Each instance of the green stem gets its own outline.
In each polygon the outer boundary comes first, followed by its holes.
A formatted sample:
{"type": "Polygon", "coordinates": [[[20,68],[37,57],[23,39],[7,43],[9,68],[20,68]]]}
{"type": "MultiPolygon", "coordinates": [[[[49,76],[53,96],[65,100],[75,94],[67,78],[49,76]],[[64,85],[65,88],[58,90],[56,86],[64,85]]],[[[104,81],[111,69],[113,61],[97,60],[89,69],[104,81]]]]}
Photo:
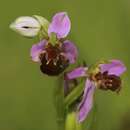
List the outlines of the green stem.
{"type": "Polygon", "coordinates": [[[80,98],[78,97],[82,94],[84,87],[84,82],[83,82],[79,84],[70,94],[66,97],[64,101],[65,107],[67,107],[71,104],[78,98],[80,98]]]}
{"type": "Polygon", "coordinates": [[[76,130],[82,130],[82,126],[81,123],[76,123],[76,130]]]}
{"type": "Polygon", "coordinates": [[[75,112],[71,112],[67,114],[65,125],[65,130],[82,130],[81,123],[78,123],[76,119],[76,113],[75,112]]]}
{"type": "Polygon", "coordinates": [[[79,85],[65,98],[64,97],[64,93],[63,80],[63,76],[62,76],[58,78],[58,85],[56,86],[54,95],[55,99],[55,105],[57,114],[57,118],[58,130],[64,130],[65,127],[65,130],[82,130],[81,125],[81,123],[77,122],[76,117],[76,112],[72,112],[65,110],[70,107],[68,106],[75,101],[82,93],[83,92],[84,82],[83,82],[79,85]],[[66,120],[65,118],[66,116],[66,120]]]}
{"type": "Polygon", "coordinates": [[[55,103],[54,101],[56,109],[57,122],[58,126],[58,130],[64,130],[65,115],[64,117],[65,114],[64,103],[64,97],[63,82],[63,77],[62,76],[58,78],[58,84],[55,89],[54,95],[55,103]]]}

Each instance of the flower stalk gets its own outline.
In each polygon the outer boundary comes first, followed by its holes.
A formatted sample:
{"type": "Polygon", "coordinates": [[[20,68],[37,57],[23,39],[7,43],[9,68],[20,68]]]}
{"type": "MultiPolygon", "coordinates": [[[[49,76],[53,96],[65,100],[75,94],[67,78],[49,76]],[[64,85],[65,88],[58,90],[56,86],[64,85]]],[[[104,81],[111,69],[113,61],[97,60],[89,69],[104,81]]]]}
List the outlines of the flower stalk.
{"type": "Polygon", "coordinates": [[[57,117],[56,121],[58,126],[58,130],[64,130],[65,124],[65,114],[64,99],[64,92],[62,83],[63,79],[63,76],[62,75],[58,77],[58,82],[57,80],[58,84],[55,88],[54,93],[54,103],[56,110],[56,119],[57,117]]]}
{"type": "Polygon", "coordinates": [[[82,125],[81,127],[82,124],[77,121],[76,118],[76,112],[69,112],[67,115],[65,125],[65,130],[82,130],[82,125]]]}
{"type": "Polygon", "coordinates": [[[84,82],[81,83],[75,88],[74,89],[71,93],[69,93],[68,97],[67,95],[64,101],[65,107],[67,107],[73,103],[78,97],[79,99],[79,97],[82,93],[84,89],[84,82]]]}

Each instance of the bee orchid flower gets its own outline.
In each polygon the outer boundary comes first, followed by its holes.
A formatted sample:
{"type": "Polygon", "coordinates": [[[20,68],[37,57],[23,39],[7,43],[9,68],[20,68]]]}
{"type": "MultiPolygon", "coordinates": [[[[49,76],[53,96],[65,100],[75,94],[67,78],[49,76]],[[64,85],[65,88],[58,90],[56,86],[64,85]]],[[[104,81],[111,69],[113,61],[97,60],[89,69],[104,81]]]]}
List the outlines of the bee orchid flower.
{"type": "Polygon", "coordinates": [[[40,38],[41,39],[39,43],[35,44],[32,46],[30,56],[31,54],[32,61],[40,63],[40,68],[43,73],[48,75],[50,76],[54,76],[58,75],[64,71],[69,65],[75,63],[77,58],[78,52],[78,51],[74,43],[70,41],[65,39],[68,34],[69,34],[71,27],[71,22],[66,12],[59,12],[54,15],[51,22],[50,22],[44,18],[45,17],[35,15],[31,17],[29,16],[23,16],[18,18],[10,25],[11,29],[19,33],[20,35],[28,37],[33,37],[38,35],[40,38]]]}
{"type": "Polygon", "coordinates": [[[65,12],[62,12],[55,14],[48,28],[48,39],[44,39],[37,44],[33,45],[31,49],[31,55],[32,59],[34,62],[38,62],[41,64],[40,68],[43,73],[53,76],[57,75],[64,71],[69,65],[75,63],[75,60],[76,62],[78,52],[76,47],[71,41],[67,40],[63,40],[68,34],[70,31],[71,24],[69,18],[65,12]],[[51,40],[52,36],[53,37],[55,44],[52,43],[51,40]]]}
{"type": "MultiPolygon", "coordinates": [[[[76,78],[86,77],[85,85],[84,90],[81,101],[80,102],[78,105],[77,110],[77,119],[79,122],[83,122],[85,120],[89,113],[93,105],[93,99],[94,93],[96,89],[97,88],[105,90],[110,90],[118,92],[121,88],[121,80],[120,75],[124,73],[126,70],[126,68],[122,62],[118,60],[111,60],[106,63],[100,64],[97,65],[99,66],[96,66],[95,70],[89,73],[89,69],[86,67],[79,67],[70,72],[69,72],[66,74],[68,82],[70,80],[78,79],[76,78]]],[[[66,86],[67,85],[63,86],[66,87],[66,86]]]]}

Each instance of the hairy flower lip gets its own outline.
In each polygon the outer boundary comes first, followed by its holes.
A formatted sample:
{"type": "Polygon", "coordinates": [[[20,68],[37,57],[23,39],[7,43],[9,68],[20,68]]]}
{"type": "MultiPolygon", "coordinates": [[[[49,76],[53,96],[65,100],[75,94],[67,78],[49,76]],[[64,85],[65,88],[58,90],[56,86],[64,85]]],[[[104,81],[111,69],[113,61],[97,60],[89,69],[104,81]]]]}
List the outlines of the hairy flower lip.
{"type": "Polygon", "coordinates": [[[74,45],[74,44],[69,41],[68,40],[61,44],[57,44],[53,45],[46,40],[44,40],[39,43],[32,46],[31,53],[32,60],[35,62],[39,62],[41,64],[40,68],[42,72],[49,75],[50,76],[54,76],[58,75],[64,71],[68,66],[76,61],[77,57],[77,49],[74,45]]]}
{"type": "MultiPolygon", "coordinates": [[[[75,45],[71,42],[67,40],[65,41],[61,44],[59,44],[60,49],[61,53],[61,55],[65,56],[69,61],[70,65],[71,64],[75,63],[77,59],[78,51],[75,45]]],[[[48,45],[49,44],[47,40],[43,40],[37,44],[33,45],[31,49],[31,56],[33,61],[35,62],[39,62],[40,59],[39,58],[40,54],[44,51],[45,51],[45,50],[48,45]]]]}
{"type": "Polygon", "coordinates": [[[119,76],[108,74],[107,70],[106,72],[102,73],[100,72],[96,74],[92,80],[97,83],[98,88],[103,90],[107,90],[116,91],[118,93],[121,89],[121,78],[119,76]]]}
{"type": "Polygon", "coordinates": [[[41,63],[40,68],[42,72],[50,76],[56,76],[58,75],[65,70],[68,65],[69,65],[67,60],[63,57],[61,57],[60,53],[60,51],[57,55],[56,52],[52,52],[51,51],[55,51],[53,50],[47,50],[47,52],[44,52],[46,53],[42,54],[40,60],[41,58],[41,63]],[[49,53],[48,51],[50,51],[49,53]]]}

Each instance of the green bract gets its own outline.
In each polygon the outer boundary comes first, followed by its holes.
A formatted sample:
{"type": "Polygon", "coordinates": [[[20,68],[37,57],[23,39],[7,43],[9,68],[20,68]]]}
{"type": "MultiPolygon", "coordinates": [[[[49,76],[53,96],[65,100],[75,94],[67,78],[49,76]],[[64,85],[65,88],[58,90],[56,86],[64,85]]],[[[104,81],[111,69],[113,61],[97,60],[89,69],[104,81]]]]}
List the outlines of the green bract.
{"type": "Polygon", "coordinates": [[[49,24],[50,24],[48,20],[41,16],[36,15],[32,16],[38,21],[41,26],[40,34],[44,37],[48,37],[48,30],[49,24]]]}

